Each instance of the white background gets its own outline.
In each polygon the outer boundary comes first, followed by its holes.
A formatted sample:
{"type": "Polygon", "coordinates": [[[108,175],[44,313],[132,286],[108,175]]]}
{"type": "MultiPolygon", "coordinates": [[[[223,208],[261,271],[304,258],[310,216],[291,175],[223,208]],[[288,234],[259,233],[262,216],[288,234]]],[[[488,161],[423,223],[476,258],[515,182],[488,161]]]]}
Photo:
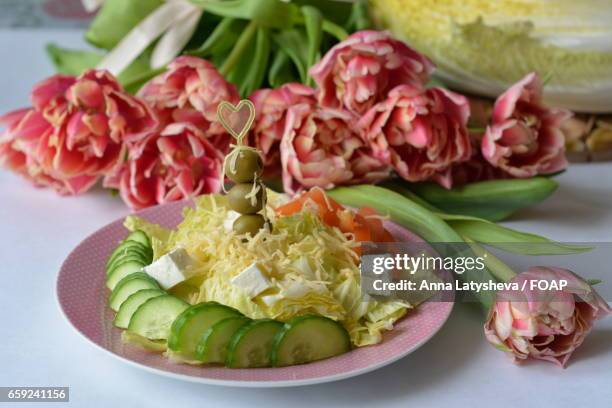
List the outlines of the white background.
{"type": "MultiPolygon", "coordinates": [[[[475,406],[508,407],[610,407],[612,403],[612,319],[600,322],[565,370],[543,363],[516,366],[485,342],[482,333],[483,314],[474,306],[458,305],[444,328],[428,343],[413,354],[390,366],[360,377],[323,385],[283,389],[240,389],[198,385],[160,377],[123,364],[95,348],[82,338],[63,320],[55,299],[55,279],[63,259],[85,236],[129,212],[120,200],[99,189],[77,198],[61,198],[51,191],[35,189],[16,176],[0,170],[0,386],[70,386],[70,406],[89,407],[223,407],[311,407],[326,406],[427,407],[475,406]]],[[[612,241],[612,168],[611,164],[572,165],[558,180],[562,186],[547,202],[520,213],[508,225],[568,242],[593,241],[612,241]]],[[[44,44],[51,41],[74,47],[83,47],[80,31],[0,31],[0,113],[28,104],[28,93],[34,83],[53,72],[43,52],[44,44]]]]}

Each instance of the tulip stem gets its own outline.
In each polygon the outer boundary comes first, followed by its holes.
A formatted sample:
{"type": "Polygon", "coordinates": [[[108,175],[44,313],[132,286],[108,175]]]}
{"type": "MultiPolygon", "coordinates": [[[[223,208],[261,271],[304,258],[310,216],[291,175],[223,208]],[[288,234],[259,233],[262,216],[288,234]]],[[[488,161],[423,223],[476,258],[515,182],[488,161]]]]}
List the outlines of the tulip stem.
{"type": "Polygon", "coordinates": [[[219,71],[223,76],[227,76],[228,74],[233,68],[240,59],[245,50],[247,49],[251,42],[251,40],[257,31],[257,25],[255,22],[251,21],[245,28],[240,36],[236,42],[234,47],[230,53],[225,60],[219,71]]]}
{"type": "MultiPolygon", "coordinates": [[[[327,19],[323,19],[321,28],[325,32],[330,35],[334,37],[339,41],[345,40],[348,36],[347,31],[342,27],[338,25],[327,19]]],[[[306,23],[304,17],[301,15],[295,18],[296,24],[303,25],[306,23]]]]}
{"type": "Polygon", "coordinates": [[[473,240],[462,234],[462,239],[470,246],[472,250],[477,256],[482,257],[487,268],[493,276],[502,282],[508,282],[514,278],[517,274],[510,267],[490,252],[480,245],[476,244],[473,240]]]}
{"type": "Polygon", "coordinates": [[[340,26],[328,20],[324,19],[323,22],[322,27],[323,31],[324,31],[333,36],[339,41],[343,41],[344,40],[348,37],[348,33],[340,26]]]}

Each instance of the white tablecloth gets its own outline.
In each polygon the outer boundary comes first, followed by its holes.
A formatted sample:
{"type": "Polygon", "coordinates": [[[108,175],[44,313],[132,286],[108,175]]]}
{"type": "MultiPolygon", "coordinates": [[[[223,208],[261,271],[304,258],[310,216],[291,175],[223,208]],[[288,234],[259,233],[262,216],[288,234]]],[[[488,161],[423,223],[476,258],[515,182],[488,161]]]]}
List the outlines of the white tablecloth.
{"type": "MultiPolygon", "coordinates": [[[[612,402],[612,319],[601,322],[565,370],[546,364],[513,365],[499,352],[487,345],[482,334],[483,315],[476,307],[458,304],[447,324],[434,338],[415,353],[390,366],[360,377],[323,385],[284,389],[239,389],[198,385],[160,377],[126,365],[100,351],[83,339],[63,320],[55,298],[55,280],[60,264],[72,248],[88,235],[109,222],[129,213],[122,201],[99,189],[78,198],[63,198],[48,190],[38,190],[6,171],[0,171],[0,325],[0,386],[70,386],[70,406],[89,407],[189,407],[311,407],[324,406],[430,407],[475,406],[508,407],[529,406],[550,407],[609,407],[612,402]]],[[[523,212],[506,224],[563,241],[612,241],[612,164],[574,165],[560,178],[561,188],[546,202],[523,212]]],[[[43,52],[43,45],[51,40],[72,47],[82,46],[81,33],[76,31],[0,31],[0,112],[25,105],[32,84],[53,72],[43,52]]]]}

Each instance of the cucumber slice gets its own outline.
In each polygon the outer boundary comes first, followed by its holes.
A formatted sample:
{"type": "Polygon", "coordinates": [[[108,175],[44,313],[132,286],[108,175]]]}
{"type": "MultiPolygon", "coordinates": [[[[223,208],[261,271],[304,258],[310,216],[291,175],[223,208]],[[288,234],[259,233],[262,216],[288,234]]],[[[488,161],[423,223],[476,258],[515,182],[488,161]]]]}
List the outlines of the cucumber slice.
{"type": "Polygon", "coordinates": [[[121,253],[127,249],[133,249],[141,251],[146,254],[152,252],[152,248],[151,247],[136,241],[131,241],[123,240],[118,245],[109,256],[108,259],[109,262],[121,253]]]}
{"type": "Polygon", "coordinates": [[[279,331],[283,329],[283,324],[277,321],[269,319],[258,319],[242,327],[233,335],[228,347],[226,362],[226,367],[237,368],[249,368],[266,367],[270,366],[270,357],[275,337],[279,331]]]}
{"type": "Polygon", "coordinates": [[[141,253],[144,258],[150,258],[152,261],[152,249],[149,247],[139,242],[135,241],[122,241],[113,251],[109,257],[106,264],[107,270],[110,265],[114,261],[128,251],[141,253]]]}
{"type": "Polygon", "coordinates": [[[196,349],[196,356],[198,360],[207,363],[224,363],[226,359],[228,346],[232,337],[238,329],[252,321],[252,320],[246,317],[231,317],[222,320],[216,323],[205,332],[201,338],[196,349]]]}
{"type": "Polygon", "coordinates": [[[128,327],[131,317],[138,308],[141,305],[148,300],[165,294],[165,292],[159,289],[142,289],[132,294],[122,303],[116,316],[113,322],[115,326],[124,329],[128,327]]]}
{"type": "Polygon", "coordinates": [[[117,283],[110,296],[109,300],[109,304],[112,310],[118,311],[123,302],[132,294],[142,289],[160,289],[156,281],[144,273],[138,272],[127,276],[117,283]]]}
{"type": "Polygon", "coordinates": [[[129,234],[125,240],[128,241],[134,241],[139,242],[146,246],[150,247],[152,245],[148,236],[144,231],[140,230],[135,230],[129,234]]]}
{"type": "Polygon", "coordinates": [[[126,252],[126,253],[118,257],[110,263],[107,269],[107,276],[111,274],[118,266],[129,261],[136,261],[141,263],[144,265],[149,265],[150,263],[147,257],[139,253],[135,252],[126,252]]]}
{"type": "Polygon", "coordinates": [[[273,366],[286,366],[311,362],[332,357],[349,351],[351,347],[349,335],[344,327],[337,322],[322,316],[309,315],[296,317],[287,322],[275,338],[271,358],[273,366]]]}
{"type": "Polygon", "coordinates": [[[203,333],[205,332],[216,323],[226,318],[230,317],[243,316],[240,312],[235,309],[216,303],[199,303],[186,310],[176,319],[172,325],[170,334],[168,340],[168,345],[169,349],[175,351],[185,358],[192,359],[196,359],[196,348],[203,333]]]}
{"type": "Polygon", "coordinates": [[[142,262],[134,261],[129,261],[118,266],[107,276],[107,287],[112,291],[120,280],[127,276],[138,272],[142,272],[142,268],[145,266],[142,262]]]}
{"type": "Polygon", "coordinates": [[[170,332],[170,328],[173,322],[183,311],[189,307],[189,304],[180,299],[170,295],[163,295],[149,299],[138,307],[132,316],[127,329],[131,332],[152,340],[163,340],[167,339],[170,332]]]}

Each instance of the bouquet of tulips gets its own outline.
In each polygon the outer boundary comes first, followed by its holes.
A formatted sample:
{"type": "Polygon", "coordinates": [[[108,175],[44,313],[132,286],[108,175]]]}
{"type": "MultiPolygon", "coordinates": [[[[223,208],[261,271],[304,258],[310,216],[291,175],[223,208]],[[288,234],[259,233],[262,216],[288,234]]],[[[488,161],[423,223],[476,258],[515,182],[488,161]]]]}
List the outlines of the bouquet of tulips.
{"type": "MultiPolygon", "coordinates": [[[[240,0],[176,2],[107,0],[86,36],[95,45],[109,51],[105,54],[48,48],[61,73],[35,84],[31,94],[32,106],[0,117],[5,128],[0,137],[0,164],[36,184],[70,195],[85,193],[101,179],[104,187],[115,190],[130,208],[135,209],[221,191],[223,158],[230,149],[231,138],[216,119],[217,107],[222,100],[235,104],[245,95],[255,104],[256,118],[247,141],[262,152],[267,179],[280,180],[283,191],[292,195],[313,187],[326,188],[333,197],[347,205],[373,207],[431,242],[469,242],[477,252],[486,250],[479,243],[537,243],[536,249],[525,245],[521,252],[528,255],[573,253],[587,250],[502,227],[494,222],[549,196],[557,185],[550,177],[566,168],[562,126],[572,113],[542,104],[542,80],[532,72],[498,97],[491,111],[480,109],[466,97],[432,82],[433,62],[386,32],[361,29],[369,25],[364,4],[306,1],[287,3],[271,0],[254,3],[240,0]],[[143,32],[150,41],[136,41],[143,32]]],[[[483,295],[481,299],[490,312],[485,328],[490,342],[521,359],[531,356],[565,363],[572,350],[580,344],[595,318],[611,311],[585,280],[560,268],[535,268],[518,276],[499,260],[487,264],[494,280],[505,281],[536,276],[552,279],[569,276],[574,285],[557,294],[568,306],[559,311],[546,304],[524,308],[483,295]],[[588,306],[573,302],[580,295],[588,306]]]]}

